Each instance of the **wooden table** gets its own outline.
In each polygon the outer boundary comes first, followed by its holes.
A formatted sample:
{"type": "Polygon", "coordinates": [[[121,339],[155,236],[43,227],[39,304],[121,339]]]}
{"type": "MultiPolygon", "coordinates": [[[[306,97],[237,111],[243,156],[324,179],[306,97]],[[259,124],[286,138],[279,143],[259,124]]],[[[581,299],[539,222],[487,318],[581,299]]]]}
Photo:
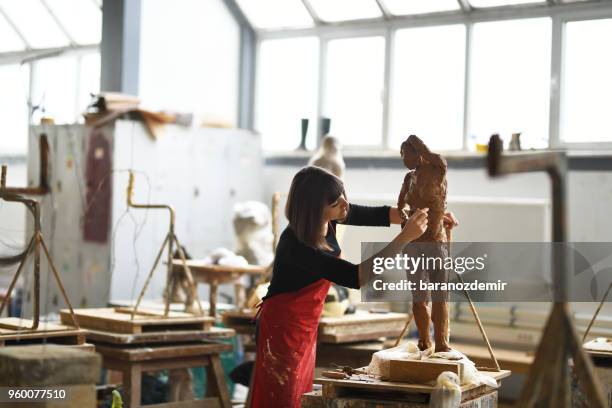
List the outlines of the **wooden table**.
{"type": "Polygon", "coordinates": [[[232,346],[228,344],[211,342],[194,342],[191,343],[155,344],[145,345],[115,345],[96,343],[96,351],[102,355],[104,368],[123,372],[124,402],[125,406],[129,408],[141,407],[141,380],[143,372],[182,368],[206,367],[207,377],[207,398],[200,400],[173,402],[145,406],[152,408],[190,408],[219,406],[225,408],[231,408],[231,404],[229,394],[220,360],[220,353],[232,350],[232,346]]]}
{"type": "MultiPolygon", "coordinates": [[[[529,352],[504,349],[495,347],[493,350],[501,368],[505,370],[509,370],[514,373],[527,374],[534,360],[534,354],[529,352]]],[[[493,366],[488,350],[485,346],[479,346],[470,344],[452,343],[451,347],[463,353],[478,366],[494,367],[493,366]]]]}
{"type": "MultiPolygon", "coordinates": [[[[196,283],[205,283],[210,285],[210,292],[209,296],[210,308],[210,316],[216,317],[216,305],[218,285],[226,283],[235,283],[236,301],[237,306],[243,304],[244,296],[244,289],[239,280],[242,275],[258,276],[266,274],[267,267],[250,265],[245,267],[241,267],[218,265],[209,264],[200,260],[187,260],[187,264],[191,272],[196,283]]],[[[182,273],[183,264],[182,260],[173,260],[173,273],[182,273]]]]}

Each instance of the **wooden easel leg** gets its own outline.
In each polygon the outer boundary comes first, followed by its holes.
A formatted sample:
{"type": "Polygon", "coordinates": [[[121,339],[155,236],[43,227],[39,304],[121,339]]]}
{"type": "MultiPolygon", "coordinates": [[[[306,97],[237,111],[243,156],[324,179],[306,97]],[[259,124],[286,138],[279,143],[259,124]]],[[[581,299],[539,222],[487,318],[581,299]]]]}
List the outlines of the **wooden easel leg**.
{"type": "Polygon", "coordinates": [[[207,388],[206,395],[212,397],[217,397],[220,403],[223,408],[231,408],[231,402],[228,389],[225,380],[223,369],[221,365],[220,356],[217,354],[207,356],[208,362],[209,363],[206,368],[207,378],[207,388]]]}
{"type": "Polygon", "coordinates": [[[142,372],[141,365],[137,363],[126,366],[123,372],[124,402],[127,402],[127,408],[139,408],[141,401],[141,390],[142,372]]]}
{"type": "Polygon", "coordinates": [[[570,355],[574,356],[577,375],[585,389],[589,407],[600,408],[606,407],[600,385],[594,374],[594,369],[591,361],[581,348],[579,344],[579,338],[569,318],[566,303],[555,303],[542,335],[542,339],[537,350],[535,359],[529,372],[525,387],[522,391],[518,406],[522,408],[539,407],[569,407],[571,403],[571,392],[568,380],[568,360],[570,355]]]}

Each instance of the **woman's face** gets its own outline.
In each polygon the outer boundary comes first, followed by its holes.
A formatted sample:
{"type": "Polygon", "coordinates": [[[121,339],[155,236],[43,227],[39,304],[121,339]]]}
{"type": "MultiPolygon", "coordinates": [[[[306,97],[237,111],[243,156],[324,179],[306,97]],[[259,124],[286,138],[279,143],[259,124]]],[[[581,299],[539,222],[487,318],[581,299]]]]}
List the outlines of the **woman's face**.
{"type": "Polygon", "coordinates": [[[323,213],[324,221],[327,222],[335,220],[341,220],[347,217],[349,204],[343,195],[340,195],[336,201],[329,205],[325,206],[323,213]]]}

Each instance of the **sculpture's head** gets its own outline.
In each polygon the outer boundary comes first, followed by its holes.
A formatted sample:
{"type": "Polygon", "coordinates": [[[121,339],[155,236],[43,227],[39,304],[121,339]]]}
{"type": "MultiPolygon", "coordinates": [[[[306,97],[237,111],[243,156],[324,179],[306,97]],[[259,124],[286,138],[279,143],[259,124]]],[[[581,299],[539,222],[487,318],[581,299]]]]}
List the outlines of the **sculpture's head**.
{"type": "Polygon", "coordinates": [[[410,135],[402,144],[400,150],[401,156],[405,166],[409,169],[414,169],[420,164],[422,160],[420,155],[417,151],[414,143],[418,141],[422,143],[418,137],[414,135],[410,135]]]}

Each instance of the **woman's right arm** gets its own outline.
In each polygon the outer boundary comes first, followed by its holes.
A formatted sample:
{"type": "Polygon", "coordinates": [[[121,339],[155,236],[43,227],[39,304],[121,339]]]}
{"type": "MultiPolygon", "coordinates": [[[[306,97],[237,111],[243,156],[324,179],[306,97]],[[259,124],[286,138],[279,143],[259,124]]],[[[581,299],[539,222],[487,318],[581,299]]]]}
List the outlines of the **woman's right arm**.
{"type": "Polygon", "coordinates": [[[359,264],[359,287],[363,286],[375,276],[373,272],[373,260],[376,258],[393,258],[396,254],[400,254],[405,245],[421,236],[427,228],[428,223],[427,208],[423,209],[417,209],[411,217],[407,221],[400,233],[383,249],[371,257],[359,264]]]}
{"type": "Polygon", "coordinates": [[[343,286],[357,289],[368,281],[372,275],[373,266],[372,262],[373,257],[384,256],[393,257],[396,253],[400,253],[405,244],[419,237],[427,229],[427,209],[421,209],[416,211],[408,220],[401,232],[382,251],[360,264],[354,264],[348,261],[297,242],[288,249],[286,255],[290,262],[298,264],[303,268],[317,274],[326,279],[343,286]]]}

